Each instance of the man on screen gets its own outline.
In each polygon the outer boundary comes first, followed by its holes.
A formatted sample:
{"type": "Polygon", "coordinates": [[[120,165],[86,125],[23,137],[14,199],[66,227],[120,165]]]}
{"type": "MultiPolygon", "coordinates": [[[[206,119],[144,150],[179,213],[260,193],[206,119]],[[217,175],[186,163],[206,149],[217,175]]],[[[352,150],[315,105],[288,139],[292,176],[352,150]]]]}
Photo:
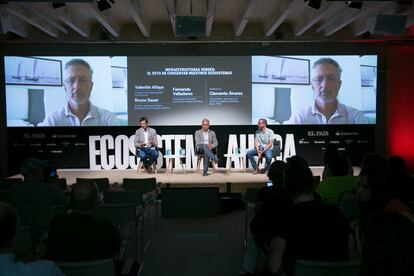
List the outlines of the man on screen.
{"type": "Polygon", "coordinates": [[[218,158],[212,151],[218,147],[218,143],[215,132],[209,129],[209,119],[202,119],[202,129],[195,131],[195,140],[197,148],[197,154],[204,154],[203,161],[203,176],[207,176],[208,166],[211,159],[215,162],[218,162],[218,158]]]}
{"type": "Polygon", "coordinates": [[[260,173],[265,173],[269,167],[271,163],[272,159],[272,148],[274,136],[273,130],[267,128],[267,120],[262,118],[258,120],[258,129],[255,134],[255,148],[249,150],[246,154],[254,170],[253,174],[259,174],[259,167],[254,158],[257,155],[259,162],[264,156],[266,159],[266,165],[264,169],[260,173]]]}
{"type": "Polygon", "coordinates": [[[120,120],[112,113],[106,110],[93,105],[89,100],[93,86],[92,77],[93,75],[93,71],[89,63],[82,59],[73,59],[66,63],[64,70],[64,87],[68,101],[66,106],[60,110],[52,112],[50,115],[45,118],[43,122],[39,123],[38,126],[107,126],[120,125],[120,120]]]}
{"type": "Polygon", "coordinates": [[[342,83],[341,78],[342,69],[336,61],[330,58],[322,58],[314,62],[312,69],[312,83],[313,95],[315,100],[313,104],[305,109],[299,111],[293,114],[286,124],[366,124],[369,122],[362,112],[356,109],[340,103],[337,98],[342,83]]]}
{"type": "Polygon", "coordinates": [[[141,117],[139,121],[141,128],[136,130],[134,143],[136,150],[136,156],[140,158],[143,162],[144,166],[149,174],[151,171],[151,166],[155,161],[158,157],[157,142],[157,135],[156,130],[148,126],[148,119],[145,117],[141,117]]]}

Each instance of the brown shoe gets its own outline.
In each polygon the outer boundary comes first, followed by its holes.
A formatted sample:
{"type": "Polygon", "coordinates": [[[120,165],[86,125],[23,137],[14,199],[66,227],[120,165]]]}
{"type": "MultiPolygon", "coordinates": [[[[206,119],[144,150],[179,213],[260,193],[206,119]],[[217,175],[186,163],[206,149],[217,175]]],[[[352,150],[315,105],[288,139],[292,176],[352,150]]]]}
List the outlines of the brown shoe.
{"type": "Polygon", "coordinates": [[[255,170],[251,173],[255,175],[258,174],[259,174],[259,168],[258,168],[254,169],[255,170]]]}

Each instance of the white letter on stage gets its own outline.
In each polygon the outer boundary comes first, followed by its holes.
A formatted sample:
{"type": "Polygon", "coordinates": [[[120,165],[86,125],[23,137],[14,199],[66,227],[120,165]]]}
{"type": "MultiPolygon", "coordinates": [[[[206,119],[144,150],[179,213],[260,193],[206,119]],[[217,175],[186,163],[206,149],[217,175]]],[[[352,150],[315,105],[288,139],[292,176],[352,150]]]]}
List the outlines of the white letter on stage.
{"type": "MultiPolygon", "coordinates": [[[[185,140],[185,135],[175,135],[174,137],[175,141],[174,142],[175,154],[178,155],[179,155],[179,150],[181,146],[181,140],[185,140]]],[[[174,167],[177,168],[181,168],[180,161],[178,158],[174,160],[176,161],[175,162],[174,167]]]]}
{"type": "MultiPolygon", "coordinates": [[[[283,147],[283,140],[281,136],[279,134],[275,134],[274,136],[274,140],[281,142],[280,143],[280,147],[281,153],[282,153],[283,147]]],[[[276,159],[277,160],[283,160],[283,158],[282,154],[281,155],[277,156],[276,159]]]]}
{"type": "Polygon", "coordinates": [[[127,136],[125,135],[120,135],[115,138],[115,166],[117,169],[124,170],[128,168],[129,164],[129,140],[127,136]]]}
{"type": "MultiPolygon", "coordinates": [[[[159,151],[158,150],[159,155],[157,159],[157,169],[160,169],[163,165],[163,156],[161,152],[159,151]]],[[[161,136],[157,134],[157,147],[159,148],[163,148],[162,138],[161,136]]]]}
{"type": "MultiPolygon", "coordinates": [[[[246,149],[246,154],[249,149],[254,149],[255,139],[255,135],[253,134],[248,134],[248,146],[249,144],[247,151],[246,149]]],[[[252,168],[252,166],[250,162],[248,160],[246,155],[246,159],[248,164],[248,168],[252,168]]]]}
{"type": "Polygon", "coordinates": [[[137,170],[136,151],[135,144],[134,146],[135,135],[133,135],[129,137],[129,151],[134,155],[130,156],[129,157],[129,163],[132,169],[137,170]]]}
{"type": "Polygon", "coordinates": [[[97,150],[96,147],[96,142],[100,140],[100,136],[89,136],[89,156],[90,170],[101,170],[101,166],[96,163],[96,157],[100,155],[100,150],[97,150]]]}
{"type": "Polygon", "coordinates": [[[284,159],[283,159],[286,163],[286,159],[289,157],[296,155],[295,145],[294,136],[293,134],[287,134],[286,137],[285,145],[284,150],[284,155],[283,153],[284,159]]]}
{"type": "Polygon", "coordinates": [[[106,135],[102,136],[100,141],[101,155],[101,164],[103,169],[107,170],[111,170],[114,166],[114,156],[112,155],[108,156],[107,151],[107,149],[114,149],[114,140],[112,136],[110,135],[106,135]]]}
{"type": "Polygon", "coordinates": [[[186,154],[185,168],[188,169],[195,168],[196,166],[196,156],[195,156],[193,135],[186,135],[186,140],[185,138],[186,143],[185,146],[186,154]]]}
{"type": "MultiPolygon", "coordinates": [[[[230,134],[228,140],[228,145],[227,154],[235,154],[234,149],[236,149],[238,148],[237,135],[235,134],[230,134]]],[[[234,167],[235,169],[239,169],[240,167],[239,159],[237,158],[231,158],[230,162],[235,162],[234,163],[234,167]]],[[[231,163],[230,164],[231,167],[231,163]]],[[[227,164],[227,161],[226,162],[227,164]]]]}

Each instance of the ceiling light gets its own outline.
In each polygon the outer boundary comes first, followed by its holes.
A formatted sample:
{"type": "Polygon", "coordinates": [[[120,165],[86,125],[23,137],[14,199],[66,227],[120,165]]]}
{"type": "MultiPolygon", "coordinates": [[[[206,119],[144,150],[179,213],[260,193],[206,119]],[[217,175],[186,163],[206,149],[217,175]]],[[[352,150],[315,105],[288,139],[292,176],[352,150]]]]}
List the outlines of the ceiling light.
{"type": "Polygon", "coordinates": [[[52,2],[52,7],[55,9],[62,7],[63,7],[67,4],[59,2],[54,2],[53,4],[52,2]]]}
{"type": "Polygon", "coordinates": [[[308,2],[308,6],[315,9],[319,9],[321,5],[321,0],[305,0],[303,1],[308,2]]]}
{"type": "Polygon", "coordinates": [[[103,11],[108,9],[112,7],[112,4],[114,4],[114,0],[97,0],[97,6],[100,11],[103,11]]]}
{"type": "Polygon", "coordinates": [[[345,3],[348,7],[358,9],[362,9],[362,1],[348,1],[345,3]]]}

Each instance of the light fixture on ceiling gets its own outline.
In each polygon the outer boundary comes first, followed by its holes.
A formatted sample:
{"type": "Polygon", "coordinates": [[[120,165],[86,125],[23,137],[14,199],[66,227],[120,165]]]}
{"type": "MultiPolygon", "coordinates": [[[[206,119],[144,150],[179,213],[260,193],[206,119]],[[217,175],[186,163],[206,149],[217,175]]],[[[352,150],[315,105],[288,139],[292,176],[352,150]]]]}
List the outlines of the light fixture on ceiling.
{"type": "Polygon", "coordinates": [[[101,11],[103,11],[111,8],[114,3],[114,0],[97,0],[97,8],[101,11]]]}
{"type": "Polygon", "coordinates": [[[60,2],[53,2],[52,5],[53,8],[56,9],[62,7],[63,7],[67,4],[60,2]]]}
{"type": "Polygon", "coordinates": [[[363,5],[362,1],[348,1],[345,3],[348,7],[358,9],[362,9],[362,3],[363,5]]]}
{"type": "Polygon", "coordinates": [[[304,2],[308,2],[308,6],[315,9],[319,9],[321,5],[321,0],[304,0],[304,2]]]}

